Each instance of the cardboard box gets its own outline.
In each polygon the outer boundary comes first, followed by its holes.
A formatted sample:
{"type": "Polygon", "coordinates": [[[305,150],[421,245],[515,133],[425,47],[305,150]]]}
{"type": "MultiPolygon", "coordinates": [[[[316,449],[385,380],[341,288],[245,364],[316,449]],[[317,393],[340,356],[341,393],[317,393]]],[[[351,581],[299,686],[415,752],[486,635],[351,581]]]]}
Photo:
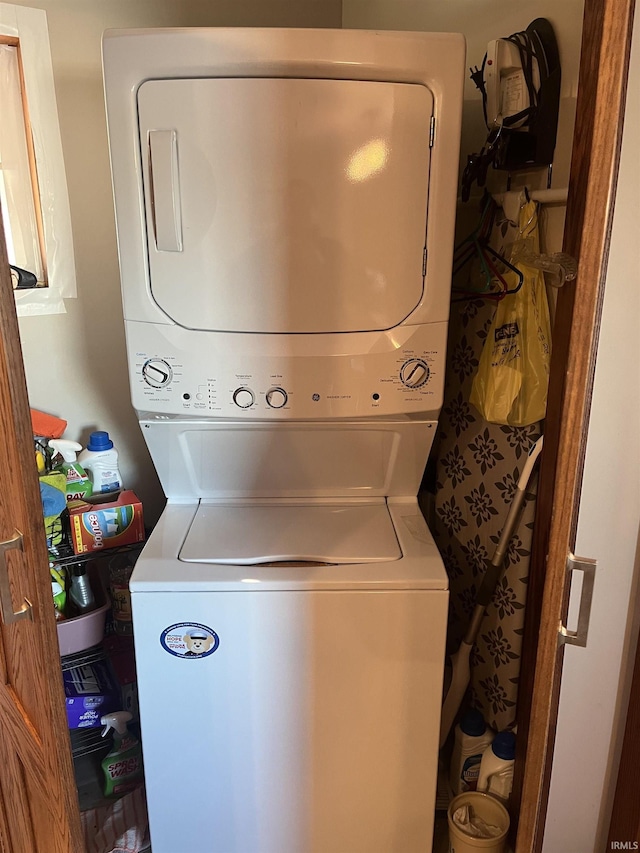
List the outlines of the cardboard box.
{"type": "Polygon", "coordinates": [[[97,661],[91,664],[79,666],[63,671],[63,677],[66,700],[67,721],[70,729],[98,727],[102,716],[116,710],[120,710],[122,706],[119,688],[106,661],[97,661]]]}
{"type": "Polygon", "coordinates": [[[143,542],[145,538],[142,504],[133,491],[125,490],[120,493],[115,501],[107,502],[73,502],[69,504],[69,512],[72,543],[75,555],[136,543],[143,542]]]}

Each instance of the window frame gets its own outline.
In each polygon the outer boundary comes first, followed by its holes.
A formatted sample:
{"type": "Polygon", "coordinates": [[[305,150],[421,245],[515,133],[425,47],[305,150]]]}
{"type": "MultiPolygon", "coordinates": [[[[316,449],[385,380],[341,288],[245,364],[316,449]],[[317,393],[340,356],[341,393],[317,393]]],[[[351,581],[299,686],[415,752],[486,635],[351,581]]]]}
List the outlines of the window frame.
{"type": "Polygon", "coordinates": [[[46,286],[14,291],[18,316],[66,313],[64,299],[76,297],[76,278],[69,201],[57,108],[46,14],[43,10],[0,2],[0,43],[16,46],[25,125],[30,176],[35,208],[37,233],[46,286]]]}
{"type": "Polygon", "coordinates": [[[43,273],[43,280],[38,286],[45,287],[49,286],[47,267],[47,262],[42,211],[42,204],[38,182],[36,161],[31,126],[24,76],[24,72],[20,42],[18,37],[4,35],[0,31],[0,44],[16,48],[17,65],[24,124],[26,145],[29,164],[29,177],[34,206],[37,236],[43,273]]]}

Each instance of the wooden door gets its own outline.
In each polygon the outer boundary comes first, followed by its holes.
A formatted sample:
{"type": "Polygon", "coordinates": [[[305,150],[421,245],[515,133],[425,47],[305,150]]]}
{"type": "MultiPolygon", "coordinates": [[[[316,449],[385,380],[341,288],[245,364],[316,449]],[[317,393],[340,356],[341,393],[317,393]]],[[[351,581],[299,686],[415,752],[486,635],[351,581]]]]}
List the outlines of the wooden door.
{"type": "Polygon", "coordinates": [[[560,641],[560,626],[567,623],[568,593],[567,557],[574,547],[593,380],[621,144],[632,27],[635,0],[586,0],[575,129],[564,244],[565,251],[578,260],[578,276],[574,285],[560,290],[556,319],[545,432],[545,451],[542,458],[535,531],[527,601],[521,683],[519,693],[517,776],[514,782],[514,811],[519,818],[515,853],[539,853],[542,847],[554,745],[564,646],[560,641]]]}
{"type": "Polygon", "coordinates": [[[22,536],[21,547],[0,546],[0,598],[3,604],[0,619],[0,848],[3,853],[80,853],[84,850],[70,748],[42,514],[17,320],[3,232],[0,226],[0,544],[22,536]],[[23,607],[28,615],[13,622],[12,612],[19,612],[23,607]]]}

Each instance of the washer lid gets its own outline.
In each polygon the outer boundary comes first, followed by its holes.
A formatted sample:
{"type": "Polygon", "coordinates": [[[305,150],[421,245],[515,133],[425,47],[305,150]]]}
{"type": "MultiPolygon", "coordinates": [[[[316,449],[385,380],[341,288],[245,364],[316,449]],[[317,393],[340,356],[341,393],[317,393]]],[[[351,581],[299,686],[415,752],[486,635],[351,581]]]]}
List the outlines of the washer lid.
{"type": "Polygon", "coordinates": [[[385,502],[348,504],[338,503],[332,504],[305,505],[286,503],[227,505],[200,503],[178,558],[185,562],[237,565],[253,565],[280,562],[309,562],[323,564],[346,564],[387,562],[400,559],[402,554],[385,502]]]}

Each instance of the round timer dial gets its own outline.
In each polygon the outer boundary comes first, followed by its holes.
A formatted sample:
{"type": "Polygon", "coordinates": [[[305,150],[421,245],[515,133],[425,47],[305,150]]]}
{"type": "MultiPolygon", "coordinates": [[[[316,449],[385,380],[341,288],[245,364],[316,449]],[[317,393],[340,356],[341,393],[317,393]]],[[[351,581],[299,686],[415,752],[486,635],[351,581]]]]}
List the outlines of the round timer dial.
{"type": "Polygon", "coordinates": [[[248,387],[241,387],[236,390],[233,395],[233,401],[239,408],[248,408],[252,406],[254,402],[254,394],[248,387]]]}
{"type": "Polygon", "coordinates": [[[288,399],[287,394],[281,387],[271,387],[266,393],[266,403],[272,408],[282,408],[286,404],[288,399]]]}
{"type": "Polygon", "coordinates": [[[163,359],[157,358],[153,358],[146,361],[142,367],[142,375],[145,382],[152,387],[157,388],[162,388],[169,384],[173,375],[171,366],[163,359]]]}
{"type": "Polygon", "coordinates": [[[424,385],[428,381],[430,374],[429,366],[423,359],[413,358],[406,361],[403,365],[400,371],[400,378],[403,384],[409,388],[418,388],[424,385]]]}

